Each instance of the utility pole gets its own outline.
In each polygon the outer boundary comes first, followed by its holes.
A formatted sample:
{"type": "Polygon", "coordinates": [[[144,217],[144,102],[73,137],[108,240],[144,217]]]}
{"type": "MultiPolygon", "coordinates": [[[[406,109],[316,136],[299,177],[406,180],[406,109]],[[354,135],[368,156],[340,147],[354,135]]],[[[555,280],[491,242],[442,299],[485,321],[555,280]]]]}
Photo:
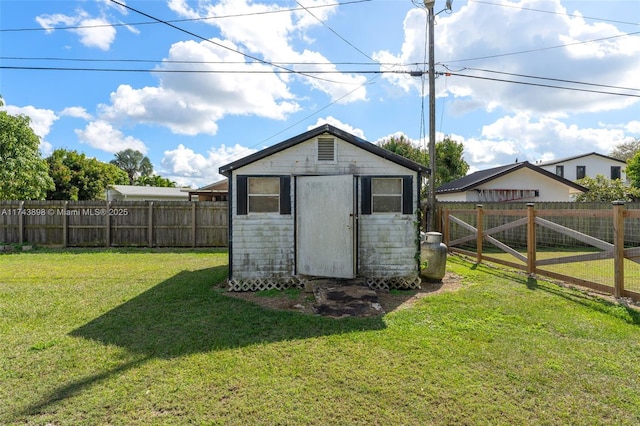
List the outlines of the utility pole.
{"type": "Polygon", "coordinates": [[[428,147],[430,174],[429,181],[429,194],[428,198],[429,210],[429,216],[428,231],[436,231],[436,211],[435,180],[436,166],[435,137],[435,79],[434,26],[435,16],[434,12],[435,0],[424,0],[424,4],[428,11],[428,40],[429,62],[428,67],[429,89],[429,140],[428,147]]]}

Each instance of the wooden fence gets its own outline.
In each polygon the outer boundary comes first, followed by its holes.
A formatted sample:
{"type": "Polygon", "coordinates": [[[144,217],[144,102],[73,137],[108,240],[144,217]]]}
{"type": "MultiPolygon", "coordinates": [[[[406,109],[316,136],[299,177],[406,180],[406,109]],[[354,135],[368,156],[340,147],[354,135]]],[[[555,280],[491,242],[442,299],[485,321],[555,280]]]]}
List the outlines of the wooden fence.
{"type": "Polygon", "coordinates": [[[606,209],[559,209],[539,208],[533,204],[519,204],[519,209],[485,209],[483,205],[477,205],[475,209],[455,209],[443,205],[441,215],[444,240],[450,251],[475,256],[479,264],[485,260],[524,270],[529,274],[538,274],[587,287],[619,297],[628,297],[640,302],[640,277],[638,265],[640,261],[639,233],[640,209],[628,209],[624,202],[615,202],[606,209]],[[581,266],[591,261],[601,261],[608,259],[613,260],[606,272],[611,278],[611,286],[586,278],[571,276],[549,270],[549,266],[580,262],[581,266]],[[551,247],[552,241],[561,242],[562,248],[566,247],[564,240],[571,240],[579,253],[550,258],[538,259],[541,242],[546,239],[545,247],[551,247]],[[517,243],[505,243],[505,236],[517,229],[517,235],[525,234],[525,250],[518,250],[517,243]],[[488,243],[503,252],[512,256],[512,261],[486,253],[484,243],[488,243]],[[572,218],[573,228],[562,225],[558,220],[572,218]],[[625,274],[625,264],[631,265],[635,271],[631,274],[625,274]],[[491,218],[500,218],[500,224],[489,225],[491,218]],[[610,234],[610,239],[604,239],[593,234],[610,234]],[[601,225],[596,228],[590,219],[595,219],[601,225]],[[474,251],[469,250],[470,244],[476,246],[474,251]],[[581,250],[586,245],[592,250],[581,250]],[[557,238],[551,239],[553,233],[557,238]]]}
{"type": "Polygon", "coordinates": [[[228,247],[228,202],[149,201],[0,201],[0,244],[30,244],[44,246],[71,247],[108,247],[112,246],[165,247],[228,247]]]}

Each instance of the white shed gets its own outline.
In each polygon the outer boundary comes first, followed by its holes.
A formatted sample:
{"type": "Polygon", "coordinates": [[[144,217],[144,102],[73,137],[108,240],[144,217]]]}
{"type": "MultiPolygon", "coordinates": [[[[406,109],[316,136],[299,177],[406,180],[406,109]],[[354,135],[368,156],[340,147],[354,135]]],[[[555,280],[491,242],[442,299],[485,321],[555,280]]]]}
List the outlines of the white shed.
{"type": "Polygon", "coordinates": [[[330,125],[324,125],[221,167],[219,172],[229,179],[229,290],[252,291],[270,288],[302,287],[307,279],[317,277],[352,279],[363,278],[371,288],[411,288],[419,286],[419,247],[418,211],[421,180],[430,171],[423,166],[330,125]]]}

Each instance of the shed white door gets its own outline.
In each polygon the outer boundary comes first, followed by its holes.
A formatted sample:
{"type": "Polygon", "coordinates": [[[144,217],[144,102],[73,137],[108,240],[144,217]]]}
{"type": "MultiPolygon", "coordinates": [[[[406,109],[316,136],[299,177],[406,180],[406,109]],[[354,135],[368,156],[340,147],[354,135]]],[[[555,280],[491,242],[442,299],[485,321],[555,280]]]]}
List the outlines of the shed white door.
{"type": "Polygon", "coordinates": [[[355,274],[354,259],[354,228],[353,224],[354,202],[354,175],[339,175],[337,176],[305,176],[297,177],[296,184],[296,195],[297,251],[296,255],[297,271],[300,274],[326,277],[347,278],[353,278],[355,274]]]}

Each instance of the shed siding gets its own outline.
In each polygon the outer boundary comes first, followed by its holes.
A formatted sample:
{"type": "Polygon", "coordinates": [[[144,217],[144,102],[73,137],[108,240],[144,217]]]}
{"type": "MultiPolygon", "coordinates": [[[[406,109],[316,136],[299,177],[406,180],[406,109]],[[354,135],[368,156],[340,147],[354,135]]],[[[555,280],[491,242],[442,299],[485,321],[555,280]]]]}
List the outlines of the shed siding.
{"type": "Polygon", "coordinates": [[[408,276],[418,273],[417,264],[415,259],[418,235],[416,225],[414,224],[415,216],[411,215],[396,215],[392,218],[387,215],[372,215],[368,216],[360,216],[359,223],[359,236],[360,240],[359,259],[359,274],[389,277],[398,276],[408,276]]]}
{"type": "Polygon", "coordinates": [[[384,175],[395,174],[414,174],[400,165],[368,152],[353,145],[336,138],[336,156],[337,162],[318,162],[316,158],[317,140],[312,139],[242,167],[234,172],[240,174],[308,175],[324,175],[351,174],[355,175],[372,174],[380,174],[384,175]]]}
{"type": "Polygon", "coordinates": [[[249,215],[240,217],[234,216],[232,273],[234,277],[246,279],[263,277],[265,273],[274,277],[280,277],[291,276],[294,272],[294,247],[293,243],[294,229],[293,215],[269,215],[261,217],[249,215]]]}

